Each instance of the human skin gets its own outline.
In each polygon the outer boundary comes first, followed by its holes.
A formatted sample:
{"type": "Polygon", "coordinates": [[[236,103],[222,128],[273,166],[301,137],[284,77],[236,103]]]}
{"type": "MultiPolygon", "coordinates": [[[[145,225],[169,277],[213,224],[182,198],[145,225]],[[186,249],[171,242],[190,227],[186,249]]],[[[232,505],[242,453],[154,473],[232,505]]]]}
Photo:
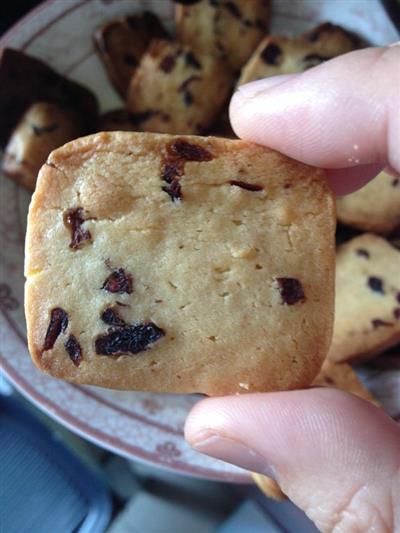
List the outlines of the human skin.
{"type": "MultiPolygon", "coordinates": [[[[186,420],[185,434],[187,441],[198,451],[257,472],[273,476],[290,499],[307,513],[321,531],[348,532],[400,532],[400,425],[389,418],[383,411],[356,397],[334,389],[316,388],[308,390],[253,394],[201,400],[193,409],[186,420]]],[[[231,101],[230,114],[233,127],[238,137],[271,147],[305,163],[325,168],[333,190],[339,195],[352,192],[370,180],[385,166],[400,173],[400,44],[388,47],[367,49],[346,54],[300,74],[271,78],[241,86],[231,101]]]]}

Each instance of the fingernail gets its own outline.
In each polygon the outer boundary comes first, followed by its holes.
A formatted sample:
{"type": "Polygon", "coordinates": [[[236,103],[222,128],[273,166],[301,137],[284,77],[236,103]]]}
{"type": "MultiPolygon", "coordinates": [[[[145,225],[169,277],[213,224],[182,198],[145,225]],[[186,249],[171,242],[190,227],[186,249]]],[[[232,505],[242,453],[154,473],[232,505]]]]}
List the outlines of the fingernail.
{"type": "Polygon", "coordinates": [[[191,444],[196,451],[235,465],[247,470],[265,475],[275,479],[275,472],[273,467],[257,452],[237,441],[217,435],[212,435],[191,444]]]}
{"type": "Polygon", "coordinates": [[[290,74],[275,76],[270,77],[241,85],[238,89],[236,94],[240,97],[249,98],[253,98],[259,94],[288,81],[294,79],[299,76],[299,73],[293,73],[295,74],[290,74]]]}

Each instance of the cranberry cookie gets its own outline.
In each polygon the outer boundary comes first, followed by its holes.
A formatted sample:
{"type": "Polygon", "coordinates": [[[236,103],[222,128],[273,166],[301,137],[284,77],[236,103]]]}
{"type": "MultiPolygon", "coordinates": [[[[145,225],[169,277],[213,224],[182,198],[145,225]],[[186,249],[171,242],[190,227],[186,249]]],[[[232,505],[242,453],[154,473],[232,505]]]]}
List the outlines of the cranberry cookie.
{"type": "Polygon", "coordinates": [[[4,146],[8,141],[10,135],[25,111],[35,102],[50,102],[74,109],[85,121],[85,133],[89,133],[92,129],[97,118],[98,106],[96,97],[89,89],[60,75],[47,65],[38,59],[13,49],[7,48],[0,50],[0,145],[4,146]]]}
{"type": "Polygon", "coordinates": [[[2,163],[2,171],[30,190],[34,190],[38,172],[52,150],[77,137],[84,133],[84,128],[78,114],[70,108],[65,108],[53,103],[43,102],[38,102],[28,109],[13,132],[6,147],[2,163]]]}
{"type": "Polygon", "coordinates": [[[304,71],[332,58],[361,47],[363,43],[358,37],[339,26],[328,23],[324,23],[312,30],[303,34],[297,38],[292,38],[280,36],[268,36],[260,43],[256,50],[242,70],[238,85],[267,77],[304,71]]]}
{"type": "Polygon", "coordinates": [[[334,288],[334,201],[322,171],[294,161],[274,151],[241,141],[190,136],[183,137],[138,133],[101,133],[72,141],[52,153],[39,175],[37,187],[30,206],[26,247],[26,309],[29,348],[36,365],[49,374],[72,381],[120,389],[215,394],[302,388],[312,382],[329,348],[333,318],[334,288]]]}
{"type": "Polygon", "coordinates": [[[400,175],[396,175],[383,171],[374,179],[361,189],[349,195],[337,199],[337,214],[338,220],[342,223],[361,230],[374,232],[382,234],[390,234],[400,227],[400,175]]]}
{"type": "Polygon", "coordinates": [[[142,56],[153,39],[168,37],[167,33],[157,16],[149,12],[145,12],[141,14],[127,17],[107,23],[96,31],[94,38],[96,48],[111,81],[123,99],[125,98],[130,80],[139,63],[142,56]]]}
{"type": "Polygon", "coordinates": [[[143,131],[185,134],[204,132],[216,118],[223,106],[230,92],[232,81],[231,73],[222,62],[206,54],[194,53],[187,46],[163,40],[153,42],[153,43],[143,58],[131,81],[127,97],[127,106],[132,113],[143,117],[139,127],[143,131]]]}
{"type": "Polygon", "coordinates": [[[269,20],[271,0],[201,0],[188,5],[176,4],[176,17],[177,35],[179,40],[195,49],[200,50],[213,56],[224,58],[228,63],[234,72],[238,72],[242,66],[250,56],[266,32],[269,20]]]}
{"type": "Polygon", "coordinates": [[[372,234],[364,234],[338,247],[336,267],[336,293],[334,333],[329,355],[330,359],[338,362],[367,359],[400,342],[400,251],[392,246],[384,239],[372,234]]]}

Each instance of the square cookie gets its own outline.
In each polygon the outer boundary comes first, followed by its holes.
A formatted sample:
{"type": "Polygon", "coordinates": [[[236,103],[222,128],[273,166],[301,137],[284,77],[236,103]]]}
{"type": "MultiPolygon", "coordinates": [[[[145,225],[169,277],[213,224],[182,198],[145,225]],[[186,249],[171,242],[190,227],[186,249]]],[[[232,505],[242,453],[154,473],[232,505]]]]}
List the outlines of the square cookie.
{"type": "Polygon", "coordinates": [[[140,123],[140,130],[154,132],[187,134],[204,132],[216,118],[229,95],[232,82],[231,74],[224,63],[212,57],[208,54],[195,53],[189,48],[176,43],[164,40],[154,41],[143,58],[130,83],[127,99],[128,109],[135,115],[143,118],[140,123]]]}
{"type": "Polygon", "coordinates": [[[178,39],[194,49],[203,51],[213,56],[224,58],[228,63],[234,72],[239,72],[242,66],[250,56],[260,41],[266,33],[270,15],[271,4],[270,0],[201,0],[188,5],[176,4],[176,23],[178,39]]]}
{"type": "Polygon", "coordinates": [[[382,234],[390,234],[400,228],[400,175],[395,175],[388,172],[382,171],[375,178],[362,188],[355,192],[337,199],[337,217],[340,222],[347,225],[361,230],[374,232],[382,234]]]}
{"type": "Polygon", "coordinates": [[[400,251],[384,239],[372,234],[364,234],[349,241],[338,248],[336,264],[336,292],[334,333],[329,353],[330,360],[339,362],[368,359],[397,344],[400,340],[400,251]]]}
{"type": "Polygon", "coordinates": [[[264,147],[227,139],[116,132],[101,133],[74,141],[53,152],[41,172],[30,208],[26,246],[26,312],[30,352],[36,365],[49,374],[75,382],[119,389],[193,393],[197,392],[212,395],[299,388],[312,382],[329,348],[333,318],[334,288],[334,202],[323,171],[303,165],[264,147]]]}
{"type": "Polygon", "coordinates": [[[125,99],[130,80],[139,63],[142,56],[153,39],[169,37],[167,33],[157,16],[149,12],[145,12],[137,15],[128,16],[119,20],[115,20],[107,23],[98,29],[94,35],[94,40],[98,54],[104,65],[110,80],[123,99],[125,99]]]}
{"type": "Polygon", "coordinates": [[[243,68],[237,85],[239,85],[267,77],[304,71],[334,57],[361,47],[362,43],[358,37],[339,26],[328,23],[324,23],[296,38],[280,36],[268,36],[261,42],[252,56],[243,68]]]}

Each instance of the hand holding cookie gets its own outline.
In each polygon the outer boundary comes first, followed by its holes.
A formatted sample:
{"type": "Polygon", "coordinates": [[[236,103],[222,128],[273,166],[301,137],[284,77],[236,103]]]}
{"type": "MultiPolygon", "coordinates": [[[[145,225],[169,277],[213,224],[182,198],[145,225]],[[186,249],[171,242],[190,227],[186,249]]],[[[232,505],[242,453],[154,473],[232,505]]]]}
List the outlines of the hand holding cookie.
{"type": "MultiPolygon", "coordinates": [[[[377,408],[353,396],[334,390],[320,388],[309,390],[208,399],[197,404],[186,422],[186,438],[198,451],[275,478],[285,494],[304,510],[321,531],[364,531],[372,529],[379,531],[397,531],[400,526],[400,430],[398,425],[377,408]]],[[[351,192],[374,176],[386,165],[400,172],[400,116],[398,100],[400,49],[399,45],[354,52],[301,74],[263,80],[241,87],[231,102],[231,119],[236,133],[245,139],[270,146],[306,163],[327,168],[331,184],[337,193],[351,192]]]]}

